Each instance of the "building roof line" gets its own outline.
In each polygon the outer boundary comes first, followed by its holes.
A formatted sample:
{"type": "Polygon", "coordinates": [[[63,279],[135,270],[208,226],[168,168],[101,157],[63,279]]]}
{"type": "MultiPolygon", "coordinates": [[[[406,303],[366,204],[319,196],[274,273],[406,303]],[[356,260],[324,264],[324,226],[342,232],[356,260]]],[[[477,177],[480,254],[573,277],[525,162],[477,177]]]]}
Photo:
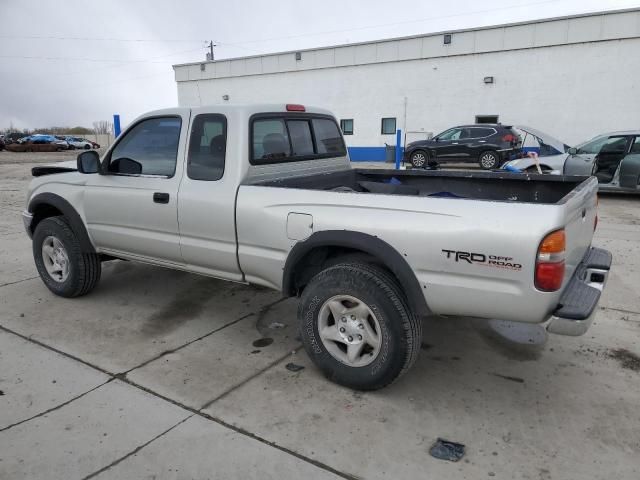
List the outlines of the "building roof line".
{"type": "Polygon", "coordinates": [[[625,9],[609,10],[562,16],[537,19],[478,27],[432,32],[407,36],[393,37],[381,39],[350,43],[329,45],[307,48],[272,52],[268,53],[226,58],[212,61],[208,60],[174,64],[172,68],[214,63],[259,58],[289,54],[299,52],[303,53],[306,52],[374,44],[388,42],[416,39],[447,34],[455,34],[496,29],[501,29],[509,27],[521,26],[546,23],[558,21],[589,17],[593,17],[634,12],[640,12],[640,7],[633,7],[625,9]]]}

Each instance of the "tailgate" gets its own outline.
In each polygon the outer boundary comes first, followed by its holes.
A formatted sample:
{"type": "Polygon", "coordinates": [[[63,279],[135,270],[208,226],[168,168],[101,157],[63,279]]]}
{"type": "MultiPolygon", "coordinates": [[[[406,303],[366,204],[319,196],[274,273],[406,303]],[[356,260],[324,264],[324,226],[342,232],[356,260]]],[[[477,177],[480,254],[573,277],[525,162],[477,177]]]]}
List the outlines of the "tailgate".
{"type": "Polygon", "coordinates": [[[566,284],[573,274],[577,266],[582,260],[591,244],[594,233],[597,211],[597,189],[598,185],[596,177],[591,177],[581,183],[568,195],[563,199],[565,211],[566,257],[565,261],[566,269],[564,283],[566,284]]]}

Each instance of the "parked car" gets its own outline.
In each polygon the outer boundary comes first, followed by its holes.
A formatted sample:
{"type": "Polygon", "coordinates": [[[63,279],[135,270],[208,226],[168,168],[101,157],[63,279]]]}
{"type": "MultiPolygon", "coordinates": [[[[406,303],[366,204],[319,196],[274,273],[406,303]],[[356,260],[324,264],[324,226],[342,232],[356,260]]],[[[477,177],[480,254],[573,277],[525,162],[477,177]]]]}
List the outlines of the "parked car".
{"type": "Polygon", "coordinates": [[[14,152],[49,152],[65,150],[69,147],[66,142],[61,142],[51,135],[33,135],[21,138],[15,142],[8,145],[6,145],[6,150],[14,152]]]}
{"type": "Polygon", "coordinates": [[[4,150],[5,145],[4,140],[4,135],[0,135],[0,151],[4,150]]]}
{"type": "Polygon", "coordinates": [[[34,168],[23,218],[28,236],[32,237],[34,260],[43,283],[56,295],[73,298],[91,292],[101,276],[101,261],[111,258],[129,259],[243,283],[265,286],[299,298],[299,332],[308,355],[330,380],[362,390],[383,388],[408,370],[419,354],[422,337],[422,318],[432,314],[469,316],[535,324],[553,334],[582,335],[592,322],[611,265],[611,253],[590,246],[596,222],[597,182],[594,177],[533,176],[525,183],[518,174],[486,172],[406,171],[352,168],[338,124],[329,111],[297,105],[224,105],[161,110],[139,117],[124,131],[101,159],[96,151],[81,152],[76,161],[34,168]]]}
{"type": "MultiPolygon", "coordinates": [[[[566,153],[539,158],[539,162],[543,171],[550,173],[573,175],[595,175],[599,182],[599,191],[618,191],[635,192],[639,191],[640,163],[638,157],[640,153],[640,130],[613,132],[597,136],[572,148],[567,148],[566,153]]],[[[536,170],[534,160],[530,158],[524,158],[506,163],[504,167],[514,167],[524,171],[532,172],[536,170]]]]}
{"type": "Polygon", "coordinates": [[[58,135],[54,135],[54,136],[58,142],[64,142],[64,144],[67,150],[73,150],[74,148],[66,139],[66,137],[58,135]]]}
{"type": "Polygon", "coordinates": [[[506,161],[517,156],[521,153],[521,141],[517,131],[510,126],[499,124],[476,124],[453,127],[428,140],[422,140],[410,143],[405,147],[404,160],[417,168],[427,167],[431,163],[454,162],[478,162],[481,167],[488,170],[498,168],[506,161]]]}
{"type": "Polygon", "coordinates": [[[631,131],[615,132],[593,139],[585,146],[569,149],[569,156],[564,163],[564,175],[595,175],[599,183],[599,191],[620,191],[632,193],[640,193],[640,130],[631,131]]]}
{"type": "Polygon", "coordinates": [[[85,149],[87,150],[93,148],[93,143],[85,139],[77,137],[68,136],[64,138],[71,147],[77,149],[85,149]]]}
{"type": "Polygon", "coordinates": [[[6,133],[4,140],[5,144],[8,144],[16,142],[20,139],[28,136],[23,133],[15,132],[11,132],[7,134],[6,133]]]}

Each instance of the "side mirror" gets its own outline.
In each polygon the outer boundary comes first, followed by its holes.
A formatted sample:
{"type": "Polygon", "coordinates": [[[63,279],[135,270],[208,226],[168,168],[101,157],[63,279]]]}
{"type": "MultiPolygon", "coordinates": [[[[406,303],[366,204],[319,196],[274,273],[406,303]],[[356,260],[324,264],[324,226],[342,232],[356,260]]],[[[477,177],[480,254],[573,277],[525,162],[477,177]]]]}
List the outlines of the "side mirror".
{"type": "Polygon", "coordinates": [[[86,174],[92,174],[99,173],[100,167],[100,159],[98,154],[96,151],[90,150],[91,151],[86,151],[78,155],[77,160],[77,169],[79,173],[86,174]]]}
{"type": "Polygon", "coordinates": [[[440,141],[439,140],[439,138],[438,137],[434,137],[432,140],[436,142],[440,141]]]}
{"type": "Polygon", "coordinates": [[[573,155],[577,155],[577,148],[573,147],[570,147],[567,151],[568,154],[573,155]]]}

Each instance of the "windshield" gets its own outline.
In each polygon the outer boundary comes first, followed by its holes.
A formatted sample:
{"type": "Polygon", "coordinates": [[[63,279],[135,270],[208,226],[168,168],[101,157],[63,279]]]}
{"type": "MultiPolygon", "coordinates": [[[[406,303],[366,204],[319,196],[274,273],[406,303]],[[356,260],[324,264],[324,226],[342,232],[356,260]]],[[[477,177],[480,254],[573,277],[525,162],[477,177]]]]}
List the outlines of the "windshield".
{"type": "Polygon", "coordinates": [[[610,137],[607,135],[601,135],[603,136],[598,136],[579,145],[576,148],[578,154],[595,154],[599,153],[602,147],[607,141],[610,137]]]}

